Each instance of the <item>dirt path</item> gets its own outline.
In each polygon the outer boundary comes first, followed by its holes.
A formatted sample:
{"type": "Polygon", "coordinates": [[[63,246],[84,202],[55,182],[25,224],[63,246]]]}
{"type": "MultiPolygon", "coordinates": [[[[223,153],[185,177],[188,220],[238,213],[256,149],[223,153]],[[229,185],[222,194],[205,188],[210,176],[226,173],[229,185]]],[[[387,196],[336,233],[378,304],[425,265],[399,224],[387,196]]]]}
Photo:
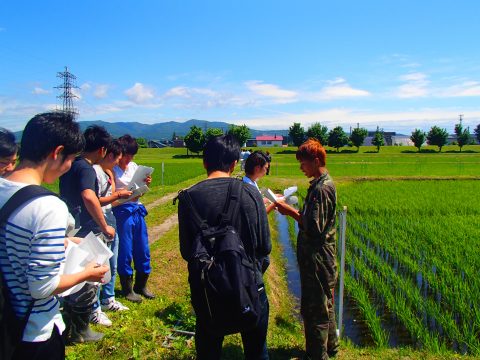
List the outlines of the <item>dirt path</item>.
{"type": "Polygon", "coordinates": [[[178,218],[176,213],[170,216],[162,223],[158,225],[151,227],[148,228],[149,243],[151,244],[156,241],[164,234],[168,231],[174,226],[178,224],[178,218]]]}
{"type": "MultiPolygon", "coordinates": [[[[156,241],[165,233],[178,223],[177,213],[170,216],[166,219],[160,224],[148,228],[149,243],[151,244],[156,241]]],[[[171,193],[164,196],[145,206],[148,211],[156,207],[160,206],[173,200],[178,193],[171,193]]]]}
{"type": "Polygon", "coordinates": [[[148,212],[151,209],[166,203],[173,200],[177,195],[177,193],[170,193],[152,202],[145,206],[148,212]]]}

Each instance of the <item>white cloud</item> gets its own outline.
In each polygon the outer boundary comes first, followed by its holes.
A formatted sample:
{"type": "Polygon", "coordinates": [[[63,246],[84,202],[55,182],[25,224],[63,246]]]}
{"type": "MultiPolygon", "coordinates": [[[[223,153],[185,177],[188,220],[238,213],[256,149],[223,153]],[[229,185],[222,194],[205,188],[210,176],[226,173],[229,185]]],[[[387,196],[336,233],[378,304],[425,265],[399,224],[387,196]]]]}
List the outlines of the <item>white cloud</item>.
{"type": "Polygon", "coordinates": [[[82,89],[72,88],[71,91],[74,96],[79,100],[83,99],[82,98],[82,89]]]}
{"type": "Polygon", "coordinates": [[[172,88],[165,93],[165,97],[175,97],[190,98],[196,95],[202,95],[208,97],[216,97],[220,94],[210,89],[204,88],[193,88],[182,86],[172,88]]]}
{"type": "Polygon", "coordinates": [[[306,98],[316,101],[321,100],[321,101],[338,99],[341,98],[364,97],[372,95],[368,91],[360,89],[356,89],[352,87],[347,83],[345,79],[339,77],[333,80],[327,81],[328,85],[324,87],[321,91],[314,93],[306,95],[306,98]]]}
{"type": "Polygon", "coordinates": [[[465,97],[480,96],[480,82],[474,81],[465,81],[463,83],[445,88],[438,91],[438,97],[465,97]]]}
{"type": "Polygon", "coordinates": [[[135,83],[134,86],[126,90],[125,93],[130,100],[137,104],[139,104],[144,103],[155,98],[154,90],[151,88],[141,83],[135,83]]]}
{"type": "Polygon", "coordinates": [[[395,96],[401,98],[409,98],[424,97],[429,94],[428,86],[429,82],[426,75],[423,73],[417,72],[415,73],[411,73],[400,76],[399,80],[406,83],[400,86],[395,93],[395,96]]]}
{"type": "Polygon", "coordinates": [[[84,83],[80,86],[80,90],[84,92],[86,92],[90,90],[92,86],[88,83],[84,83]]]}
{"type": "Polygon", "coordinates": [[[52,92],[49,90],[47,90],[40,87],[35,87],[32,92],[32,94],[39,95],[49,94],[52,92]]]}
{"type": "Polygon", "coordinates": [[[100,84],[96,86],[93,94],[95,98],[100,99],[106,98],[108,95],[109,85],[105,84],[100,84]]]}
{"type": "Polygon", "coordinates": [[[249,90],[258,95],[270,98],[274,98],[275,102],[282,103],[286,103],[296,101],[297,93],[298,92],[282,89],[278,85],[264,83],[261,81],[254,80],[245,82],[245,84],[249,90]]]}
{"type": "MultiPolygon", "coordinates": [[[[427,130],[434,125],[444,127],[451,132],[459,113],[459,109],[447,109],[439,108],[423,109],[408,111],[389,112],[383,111],[370,111],[351,109],[333,108],[324,110],[301,113],[278,114],[273,116],[244,118],[246,117],[236,119],[235,123],[240,124],[244,124],[256,129],[287,129],[295,122],[299,122],[306,128],[317,121],[326,126],[330,129],[336,126],[343,126],[345,131],[351,126],[356,126],[357,122],[362,127],[372,130],[379,126],[387,131],[396,131],[408,134],[416,128],[427,130]]],[[[480,119],[480,110],[464,111],[464,125],[473,127],[480,119]]]]}

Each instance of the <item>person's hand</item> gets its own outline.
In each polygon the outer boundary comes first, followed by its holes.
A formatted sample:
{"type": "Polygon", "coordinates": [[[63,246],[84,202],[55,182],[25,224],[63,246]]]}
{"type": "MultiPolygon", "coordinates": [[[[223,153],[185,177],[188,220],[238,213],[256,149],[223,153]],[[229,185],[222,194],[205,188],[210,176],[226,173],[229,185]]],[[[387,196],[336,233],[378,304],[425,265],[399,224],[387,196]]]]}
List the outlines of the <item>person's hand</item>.
{"type": "Polygon", "coordinates": [[[278,211],[283,215],[289,215],[290,209],[291,207],[283,200],[285,199],[278,199],[276,203],[275,201],[275,206],[278,211]]]}
{"type": "Polygon", "coordinates": [[[109,269],[109,266],[105,265],[100,265],[95,262],[91,262],[86,266],[84,271],[87,273],[87,277],[86,281],[97,282],[103,282],[103,279],[105,275],[109,269]]]}
{"type": "Polygon", "coordinates": [[[123,198],[121,199],[129,198],[132,194],[133,192],[126,189],[123,189],[116,191],[116,194],[118,198],[123,198]]]}
{"type": "Polygon", "coordinates": [[[76,244],[80,244],[80,242],[84,239],[77,237],[65,237],[64,243],[65,249],[68,247],[69,240],[76,244]]]}
{"type": "Polygon", "coordinates": [[[149,186],[152,181],[152,179],[151,175],[148,175],[144,180],[147,186],[149,186]]]}
{"type": "Polygon", "coordinates": [[[109,239],[113,239],[115,235],[115,229],[111,226],[107,225],[107,227],[102,231],[105,236],[109,239]]]}

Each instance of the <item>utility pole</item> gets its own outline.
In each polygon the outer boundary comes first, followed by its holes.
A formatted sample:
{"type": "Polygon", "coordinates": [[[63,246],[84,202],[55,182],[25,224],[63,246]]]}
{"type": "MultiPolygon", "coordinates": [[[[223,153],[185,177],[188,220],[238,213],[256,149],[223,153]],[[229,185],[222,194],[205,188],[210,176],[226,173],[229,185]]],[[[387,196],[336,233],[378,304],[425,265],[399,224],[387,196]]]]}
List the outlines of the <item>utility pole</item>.
{"type": "Polygon", "coordinates": [[[464,115],[463,114],[459,114],[459,118],[460,126],[462,123],[463,117],[464,115]]]}
{"type": "Polygon", "coordinates": [[[78,98],[73,92],[73,89],[79,89],[75,84],[76,76],[69,72],[67,67],[65,67],[65,71],[57,73],[57,78],[61,78],[63,82],[59,85],[54,88],[63,90],[62,94],[57,96],[57,98],[62,99],[62,112],[69,114],[74,118],[78,117],[78,112],[73,103],[73,99],[78,98]]]}

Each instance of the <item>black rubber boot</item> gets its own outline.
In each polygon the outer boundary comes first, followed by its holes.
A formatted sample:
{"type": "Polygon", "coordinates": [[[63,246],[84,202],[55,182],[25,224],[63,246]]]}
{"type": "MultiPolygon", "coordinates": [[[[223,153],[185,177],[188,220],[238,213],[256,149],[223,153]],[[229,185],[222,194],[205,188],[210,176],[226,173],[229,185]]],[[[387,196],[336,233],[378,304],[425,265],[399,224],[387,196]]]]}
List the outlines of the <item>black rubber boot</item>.
{"type": "Polygon", "coordinates": [[[141,303],[143,298],[133,291],[133,276],[129,276],[119,275],[123,294],[127,300],[132,301],[130,302],[141,303]]]}
{"type": "Polygon", "coordinates": [[[72,311],[70,307],[66,306],[64,310],[68,318],[66,334],[65,338],[66,342],[71,344],[74,343],[95,342],[101,340],[104,336],[104,334],[95,331],[91,329],[89,325],[90,321],[90,315],[91,311],[85,312],[80,313],[72,311]]]}
{"type": "Polygon", "coordinates": [[[148,299],[154,299],[155,295],[147,289],[146,285],[149,277],[149,274],[143,273],[137,271],[135,276],[135,280],[134,291],[148,299]]]}

